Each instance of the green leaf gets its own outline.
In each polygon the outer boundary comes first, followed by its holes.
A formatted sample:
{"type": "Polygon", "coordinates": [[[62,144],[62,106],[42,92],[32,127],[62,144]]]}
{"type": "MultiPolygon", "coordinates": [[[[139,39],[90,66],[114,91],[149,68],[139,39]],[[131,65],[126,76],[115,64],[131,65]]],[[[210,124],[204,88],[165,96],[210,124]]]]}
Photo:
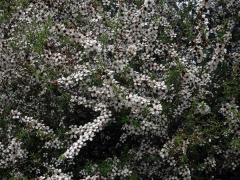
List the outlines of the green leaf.
{"type": "Polygon", "coordinates": [[[110,160],[106,160],[102,162],[99,164],[99,169],[100,173],[104,176],[107,176],[108,174],[112,169],[112,163],[114,163],[110,160]]]}

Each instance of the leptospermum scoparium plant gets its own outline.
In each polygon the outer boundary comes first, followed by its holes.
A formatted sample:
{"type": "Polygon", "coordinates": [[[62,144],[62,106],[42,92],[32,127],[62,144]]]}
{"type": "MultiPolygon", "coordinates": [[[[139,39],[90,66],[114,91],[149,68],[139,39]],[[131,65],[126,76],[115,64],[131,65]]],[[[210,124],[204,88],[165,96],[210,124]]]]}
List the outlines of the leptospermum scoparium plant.
{"type": "Polygon", "coordinates": [[[59,0],[14,0],[10,1],[0,0],[0,179],[40,179],[57,180],[84,179],[88,180],[107,179],[127,179],[131,180],[146,179],[183,180],[194,179],[219,179],[240,178],[240,33],[240,0],[175,0],[59,0]]]}

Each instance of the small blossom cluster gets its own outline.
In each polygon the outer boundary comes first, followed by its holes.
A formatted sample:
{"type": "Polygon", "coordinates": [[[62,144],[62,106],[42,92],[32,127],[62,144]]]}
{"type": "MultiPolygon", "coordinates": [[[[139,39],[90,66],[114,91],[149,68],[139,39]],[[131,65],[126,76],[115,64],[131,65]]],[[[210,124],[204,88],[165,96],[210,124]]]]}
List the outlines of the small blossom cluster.
{"type": "Polygon", "coordinates": [[[3,168],[13,167],[17,164],[24,160],[27,156],[27,152],[21,147],[22,143],[17,140],[16,138],[12,138],[10,142],[6,145],[0,142],[0,151],[1,149],[0,155],[1,159],[0,160],[0,167],[3,168]]]}
{"type": "Polygon", "coordinates": [[[47,126],[43,124],[40,122],[39,122],[32,117],[25,116],[21,116],[21,113],[16,110],[13,110],[11,111],[12,117],[14,120],[19,120],[20,123],[24,123],[28,128],[29,126],[29,130],[31,131],[34,130],[38,131],[43,135],[50,135],[54,133],[52,129],[51,129],[47,126]]]}
{"type": "Polygon", "coordinates": [[[109,111],[105,108],[103,104],[99,104],[99,105],[95,107],[96,112],[97,111],[101,111],[100,116],[99,116],[92,122],[88,123],[83,126],[79,127],[77,132],[75,134],[77,133],[79,137],[79,139],[75,142],[73,143],[71,147],[67,149],[67,150],[63,155],[63,157],[68,158],[72,158],[77,155],[83,146],[86,146],[86,141],[92,141],[96,133],[102,130],[103,128],[108,122],[111,118],[111,111],[109,111]]]}

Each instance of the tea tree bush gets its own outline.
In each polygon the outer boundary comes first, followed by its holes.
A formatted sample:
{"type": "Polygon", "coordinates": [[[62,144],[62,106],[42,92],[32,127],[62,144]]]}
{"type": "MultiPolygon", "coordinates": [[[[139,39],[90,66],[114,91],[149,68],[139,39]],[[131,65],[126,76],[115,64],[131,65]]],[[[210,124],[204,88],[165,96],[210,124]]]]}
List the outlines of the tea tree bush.
{"type": "Polygon", "coordinates": [[[112,0],[14,0],[8,1],[0,0],[0,175],[1,179],[161,179],[175,180],[180,179],[228,179],[240,177],[240,84],[240,2],[236,0],[200,0],[196,1],[180,0],[175,1],[161,0],[112,0]]]}

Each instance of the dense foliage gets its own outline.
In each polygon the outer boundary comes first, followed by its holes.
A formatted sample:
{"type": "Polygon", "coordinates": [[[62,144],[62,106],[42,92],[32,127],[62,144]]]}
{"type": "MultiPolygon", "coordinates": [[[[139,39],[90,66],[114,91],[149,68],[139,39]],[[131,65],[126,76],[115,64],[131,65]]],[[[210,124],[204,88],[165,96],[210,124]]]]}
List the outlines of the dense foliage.
{"type": "Polygon", "coordinates": [[[190,179],[223,179],[240,178],[240,16],[240,0],[175,0],[53,0],[0,0],[0,179],[127,179],[131,180],[144,179],[161,179],[165,180],[190,179]]]}

